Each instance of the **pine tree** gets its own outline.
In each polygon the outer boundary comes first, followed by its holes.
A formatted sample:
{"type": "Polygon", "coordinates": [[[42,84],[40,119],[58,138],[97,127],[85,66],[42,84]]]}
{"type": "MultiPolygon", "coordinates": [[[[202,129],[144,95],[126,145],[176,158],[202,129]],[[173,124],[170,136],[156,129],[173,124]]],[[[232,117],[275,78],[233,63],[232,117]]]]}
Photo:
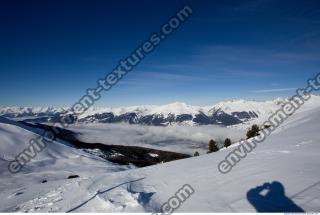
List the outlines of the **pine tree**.
{"type": "Polygon", "coordinates": [[[196,151],[194,154],[194,156],[199,156],[199,152],[196,151]]]}
{"type": "Polygon", "coordinates": [[[260,135],[259,134],[260,129],[258,125],[254,124],[255,125],[252,125],[251,129],[248,130],[246,135],[247,137],[247,139],[260,135]]]}
{"type": "Polygon", "coordinates": [[[219,149],[216,142],[215,141],[211,139],[211,141],[210,139],[208,146],[209,144],[209,149],[208,153],[210,153],[218,151],[219,149]]]}
{"type": "Polygon", "coordinates": [[[226,148],[230,146],[231,144],[231,140],[228,138],[226,138],[224,142],[224,147],[226,147],[226,148]]]}

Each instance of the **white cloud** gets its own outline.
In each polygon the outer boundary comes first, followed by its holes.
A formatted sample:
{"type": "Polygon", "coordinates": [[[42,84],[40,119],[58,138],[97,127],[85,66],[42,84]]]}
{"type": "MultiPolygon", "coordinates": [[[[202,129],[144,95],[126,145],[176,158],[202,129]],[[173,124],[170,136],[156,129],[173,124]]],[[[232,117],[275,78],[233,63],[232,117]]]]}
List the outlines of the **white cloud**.
{"type": "Polygon", "coordinates": [[[157,126],[128,125],[129,124],[92,124],[90,125],[81,125],[73,126],[72,130],[80,132],[82,134],[78,138],[86,142],[98,142],[108,144],[123,145],[140,146],[183,153],[192,154],[196,151],[200,152],[201,154],[206,153],[208,147],[208,143],[211,138],[222,144],[227,137],[233,141],[237,141],[245,137],[245,131],[236,129],[212,125],[204,126],[169,126],[165,127],[157,126]]]}
{"type": "Polygon", "coordinates": [[[274,89],[270,89],[254,90],[253,90],[249,92],[258,93],[266,93],[279,92],[283,92],[295,90],[298,88],[276,88],[274,89]]]}

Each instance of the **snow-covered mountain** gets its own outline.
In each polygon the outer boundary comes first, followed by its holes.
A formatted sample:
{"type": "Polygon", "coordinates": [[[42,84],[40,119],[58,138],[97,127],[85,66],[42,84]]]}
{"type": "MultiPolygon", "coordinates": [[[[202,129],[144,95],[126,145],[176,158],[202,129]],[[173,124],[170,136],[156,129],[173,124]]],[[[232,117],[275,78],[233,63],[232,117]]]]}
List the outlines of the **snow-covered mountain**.
{"type": "MultiPolygon", "coordinates": [[[[191,106],[184,103],[173,103],[166,105],[159,106],[151,105],[126,107],[112,108],[101,108],[93,107],[80,116],[78,116],[78,122],[83,123],[91,123],[95,122],[104,123],[118,123],[123,122],[131,124],[156,125],[184,124],[191,125],[208,125],[213,124],[226,126],[255,121],[261,121],[280,108],[287,98],[279,98],[269,101],[253,101],[241,100],[223,101],[211,106],[199,107],[201,106],[191,106]]],[[[2,107],[0,110],[0,115],[11,118],[36,122],[54,122],[59,120],[59,117],[63,111],[68,111],[68,108],[57,108],[49,107],[43,108],[39,107],[35,108],[7,107],[2,107]]],[[[311,101],[320,105],[320,96],[313,95],[311,101]]]]}
{"type": "MultiPolygon", "coordinates": [[[[213,153],[200,156],[142,168],[123,166],[108,162],[99,157],[70,146],[66,143],[58,140],[47,146],[39,155],[34,158],[17,174],[11,174],[7,169],[9,162],[29,145],[28,140],[38,136],[36,131],[24,128],[18,123],[0,117],[0,195],[1,201],[0,212],[160,212],[161,205],[169,201],[183,185],[188,184],[194,189],[194,193],[180,205],[175,212],[255,212],[257,208],[265,212],[271,206],[280,208],[279,212],[286,211],[288,202],[292,202],[306,212],[318,212],[320,208],[320,174],[319,170],[320,162],[320,138],[319,134],[320,126],[320,107],[316,100],[308,102],[297,112],[291,116],[270,136],[245,157],[226,175],[218,171],[218,164],[240,143],[235,143],[228,148],[213,153]],[[269,184],[275,181],[282,186],[268,186],[261,195],[255,194],[260,198],[254,203],[248,201],[248,193],[269,184]],[[68,179],[69,175],[79,175],[78,178],[68,179]]],[[[108,138],[108,130],[105,130],[105,138],[108,138]]],[[[162,127],[152,127],[157,130],[162,127]]]]}
{"type": "Polygon", "coordinates": [[[57,116],[65,110],[63,108],[47,107],[20,107],[14,106],[12,107],[0,107],[0,116],[7,117],[7,118],[32,119],[41,118],[41,117],[45,118],[57,116]]]}

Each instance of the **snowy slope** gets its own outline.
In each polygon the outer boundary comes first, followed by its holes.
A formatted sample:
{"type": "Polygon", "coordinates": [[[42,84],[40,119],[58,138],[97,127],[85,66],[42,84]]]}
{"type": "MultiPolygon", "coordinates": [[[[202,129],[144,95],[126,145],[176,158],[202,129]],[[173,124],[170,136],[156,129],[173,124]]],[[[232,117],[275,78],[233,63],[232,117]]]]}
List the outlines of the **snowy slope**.
{"type": "MultiPolygon", "coordinates": [[[[94,180],[89,188],[92,193],[98,190],[103,190],[109,184],[117,180],[121,182],[125,181],[142,180],[124,185],[109,192],[98,195],[94,200],[101,199],[106,202],[106,206],[119,197],[120,192],[123,196],[143,193],[150,197],[145,199],[144,211],[158,211],[159,207],[171,197],[180,188],[185,184],[190,184],[196,192],[178,208],[178,212],[254,212],[255,210],[245,197],[249,190],[268,182],[278,181],[282,183],[285,188],[285,193],[288,197],[305,211],[320,211],[320,177],[319,166],[320,144],[319,129],[320,111],[318,106],[312,110],[303,111],[293,116],[273,135],[255,149],[248,157],[243,160],[228,174],[221,174],[217,169],[218,164],[232,148],[220,152],[189,159],[177,161],[161,165],[119,173],[111,177],[106,175],[101,176],[94,180]]],[[[74,211],[92,211],[95,204],[89,202],[74,211]]],[[[123,211],[127,211],[124,206],[123,211]]]]}
{"type": "Polygon", "coordinates": [[[248,191],[267,182],[280,181],[285,189],[285,195],[305,211],[320,211],[320,174],[319,170],[320,140],[319,132],[320,128],[320,106],[311,101],[300,111],[292,116],[269,137],[227,174],[221,174],[217,168],[218,164],[236,145],[218,152],[197,157],[144,168],[119,171],[119,167],[92,157],[86,157],[80,152],[59,143],[55,143],[44,152],[37,161],[31,162],[26,171],[17,174],[13,176],[5,172],[5,160],[12,159],[14,147],[26,144],[25,140],[34,134],[16,126],[5,123],[0,123],[1,152],[1,173],[0,196],[3,201],[0,206],[0,211],[4,211],[71,212],[144,212],[159,211],[160,206],[167,201],[179,189],[185,184],[190,184],[196,192],[180,206],[177,212],[252,212],[256,210],[248,201],[246,197],[248,191]],[[82,176],[78,179],[68,180],[64,178],[71,172],[82,176]],[[48,183],[42,184],[38,181],[44,177],[48,178],[48,183]]]}
{"type": "MultiPolygon", "coordinates": [[[[98,174],[109,172],[125,171],[129,167],[116,165],[98,157],[85,153],[81,150],[75,149],[61,143],[55,141],[50,144],[18,173],[14,175],[8,171],[8,165],[10,161],[14,160],[16,156],[28,147],[28,142],[31,138],[36,139],[38,130],[26,129],[20,124],[0,117],[0,138],[1,142],[0,147],[0,186],[1,196],[4,200],[0,205],[0,211],[12,211],[20,209],[14,207],[19,202],[26,202],[43,192],[58,192],[50,184],[69,184],[76,187],[78,186],[75,179],[73,182],[67,180],[67,177],[74,174],[79,174],[83,179],[92,176],[93,173],[98,174]],[[45,185],[40,183],[44,180],[49,180],[45,185]]],[[[51,198],[52,202],[59,201],[59,196],[53,195],[51,198]]],[[[53,208],[49,210],[59,210],[53,208]]],[[[48,207],[51,205],[43,205],[48,207]]]]}

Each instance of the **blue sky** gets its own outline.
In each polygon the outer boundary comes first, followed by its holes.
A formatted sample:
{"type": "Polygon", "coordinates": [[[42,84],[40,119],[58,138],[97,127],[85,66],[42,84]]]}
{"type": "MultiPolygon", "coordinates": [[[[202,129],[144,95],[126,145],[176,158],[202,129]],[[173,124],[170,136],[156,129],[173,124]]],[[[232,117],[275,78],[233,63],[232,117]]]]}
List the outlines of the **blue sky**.
{"type": "Polygon", "coordinates": [[[159,31],[160,26],[173,15],[182,6],[187,3],[193,7],[194,13],[188,21],[169,37],[152,53],[148,56],[112,90],[104,93],[97,106],[115,106],[149,104],[163,104],[179,101],[195,105],[209,105],[221,100],[241,98],[263,100],[281,96],[293,95],[294,88],[304,86],[307,79],[319,72],[320,60],[320,0],[284,0],[172,1],[138,1],[69,0],[27,1],[5,0],[0,2],[0,91],[1,105],[36,106],[70,106],[84,94],[86,89],[96,87],[96,79],[102,78],[116,66],[118,61],[129,55],[141,42],[145,41],[152,32],[159,31]]]}

